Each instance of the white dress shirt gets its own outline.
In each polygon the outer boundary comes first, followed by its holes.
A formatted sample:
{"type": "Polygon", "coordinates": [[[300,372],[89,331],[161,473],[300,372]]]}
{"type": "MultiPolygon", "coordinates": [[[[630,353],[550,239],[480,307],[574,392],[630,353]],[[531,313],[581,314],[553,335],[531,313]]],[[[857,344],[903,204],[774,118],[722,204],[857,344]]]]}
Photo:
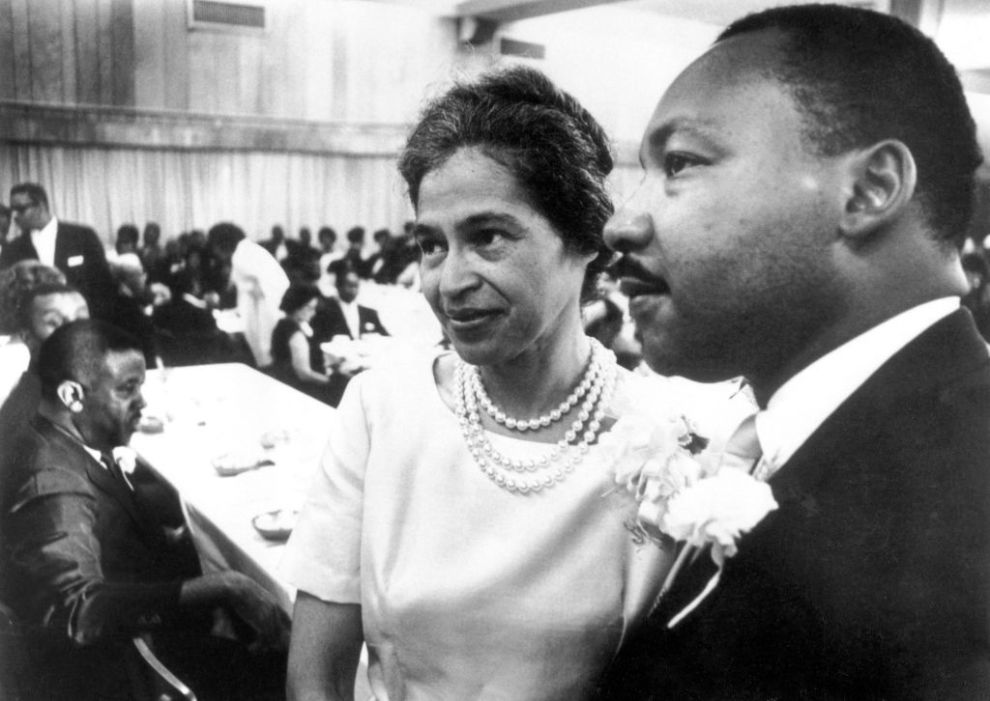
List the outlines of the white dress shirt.
{"type": "Polygon", "coordinates": [[[32,230],[31,235],[31,241],[38,255],[39,262],[51,267],[55,267],[55,252],[58,222],[56,217],[52,216],[48,223],[40,230],[32,230]]]}
{"type": "Polygon", "coordinates": [[[348,303],[338,300],[346,323],[350,331],[352,338],[356,340],[361,337],[361,332],[358,305],[356,301],[348,303]]]}
{"type": "Polygon", "coordinates": [[[959,297],[945,297],[918,305],[891,318],[861,334],[812,363],[784,383],[769,400],[767,408],[756,415],[756,427],[763,453],[763,460],[769,468],[768,476],[785,464],[808,438],[847,398],[890,358],[929,327],[959,308],[959,297]]]}

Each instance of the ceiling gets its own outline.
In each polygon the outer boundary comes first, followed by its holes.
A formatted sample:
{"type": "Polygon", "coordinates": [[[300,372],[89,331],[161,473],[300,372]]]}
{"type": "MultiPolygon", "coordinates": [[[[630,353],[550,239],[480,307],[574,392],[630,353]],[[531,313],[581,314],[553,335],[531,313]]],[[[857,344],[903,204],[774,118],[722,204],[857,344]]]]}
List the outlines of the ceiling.
{"type": "MultiPolygon", "coordinates": [[[[674,17],[721,26],[747,14],[772,6],[809,3],[816,0],[401,0],[404,5],[415,5],[444,16],[459,17],[478,17],[505,22],[580,10],[588,7],[606,5],[624,9],[674,17]]],[[[897,15],[917,25],[927,34],[933,37],[960,72],[965,86],[970,90],[990,94],[990,19],[990,0],[832,0],[844,4],[860,6],[897,15]]]]}

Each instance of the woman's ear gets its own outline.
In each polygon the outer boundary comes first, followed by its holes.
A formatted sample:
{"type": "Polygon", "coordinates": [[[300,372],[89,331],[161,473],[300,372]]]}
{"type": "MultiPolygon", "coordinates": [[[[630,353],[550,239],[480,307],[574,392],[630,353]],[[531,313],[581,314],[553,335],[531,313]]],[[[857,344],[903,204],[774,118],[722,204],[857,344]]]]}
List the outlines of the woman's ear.
{"type": "Polygon", "coordinates": [[[72,413],[80,413],[83,409],[84,390],[78,382],[70,380],[64,380],[57,388],[56,392],[59,399],[64,406],[72,413]]]}
{"type": "Polygon", "coordinates": [[[917,182],[917,170],[913,156],[905,144],[897,140],[886,140],[859,150],[852,155],[848,163],[849,186],[847,190],[843,215],[840,220],[840,229],[843,235],[851,239],[864,240],[900,215],[913,198],[917,182]]]}

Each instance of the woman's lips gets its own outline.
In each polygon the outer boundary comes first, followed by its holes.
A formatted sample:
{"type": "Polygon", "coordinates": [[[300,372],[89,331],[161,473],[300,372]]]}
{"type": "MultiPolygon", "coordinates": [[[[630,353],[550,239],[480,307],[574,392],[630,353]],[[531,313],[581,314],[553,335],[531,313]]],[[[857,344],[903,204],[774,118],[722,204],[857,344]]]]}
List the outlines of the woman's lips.
{"type": "Polygon", "coordinates": [[[444,313],[451,328],[456,331],[467,331],[476,329],[483,326],[496,317],[501,315],[501,311],[492,309],[486,309],[464,308],[465,309],[447,310],[444,313]]]}

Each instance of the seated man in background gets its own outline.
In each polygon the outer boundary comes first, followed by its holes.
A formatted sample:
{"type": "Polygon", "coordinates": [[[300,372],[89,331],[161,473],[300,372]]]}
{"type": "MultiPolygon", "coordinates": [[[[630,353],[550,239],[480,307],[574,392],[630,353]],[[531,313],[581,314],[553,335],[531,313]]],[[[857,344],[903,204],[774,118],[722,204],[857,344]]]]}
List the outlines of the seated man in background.
{"type": "MultiPolygon", "coordinates": [[[[353,340],[358,340],[367,335],[389,336],[380,320],[376,310],[358,304],[356,300],[361,283],[357,268],[343,258],[330,265],[330,271],[335,275],[336,298],[325,298],[323,303],[318,309],[311,322],[314,340],[317,344],[332,340],[336,336],[346,336],[353,340]]],[[[359,369],[349,368],[347,362],[331,364],[326,368],[330,372],[329,403],[333,406],[337,406],[349,380],[359,369]]]]}
{"type": "Polygon", "coordinates": [[[113,453],[127,445],[142,415],[145,362],[139,345],[131,336],[103,322],[82,320],[60,327],[42,345],[37,360],[42,396],[37,414],[9,447],[5,445],[0,485],[2,552],[0,593],[28,628],[37,631],[29,646],[40,698],[125,699],[131,696],[124,658],[132,635],[150,631],[160,657],[203,699],[277,698],[282,693],[288,620],[271,595],[246,576],[230,571],[201,575],[191,542],[167,529],[122,470],[113,453]],[[251,645],[210,635],[215,610],[231,613],[251,645]]]}

